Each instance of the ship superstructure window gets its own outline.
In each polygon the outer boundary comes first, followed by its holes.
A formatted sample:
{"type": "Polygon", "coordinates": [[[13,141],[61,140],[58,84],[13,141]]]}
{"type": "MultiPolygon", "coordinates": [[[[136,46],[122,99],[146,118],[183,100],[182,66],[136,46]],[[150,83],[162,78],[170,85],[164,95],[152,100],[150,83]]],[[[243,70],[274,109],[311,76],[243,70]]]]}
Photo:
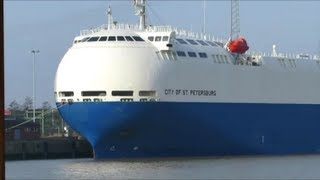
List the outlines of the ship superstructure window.
{"type": "Polygon", "coordinates": [[[208,44],[201,40],[197,40],[197,42],[201,44],[201,45],[208,46],[210,46],[208,44]]]}
{"type": "Polygon", "coordinates": [[[106,91],[82,91],[81,94],[83,96],[106,96],[106,91]]]}
{"type": "Polygon", "coordinates": [[[182,51],[177,51],[177,55],[183,57],[187,56],[186,55],[186,53],[182,51]]]}
{"type": "Polygon", "coordinates": [[[206,41],[206,43],[210,44],[212,46],[218,46],[216,44],[210,41],[206,41]]]}
{"type": "Polygon", "coordinates": [[[93,101],[96,102],[102,102],[102,99],[98,98],[94,98],[93,101]]]}
{"type": "Polygon", "coordinates": [[[215,55],[218,63],[221,63],[220,58],[220,56],[219,55],[215,55]]]}
{"type": "Polygon", "coordinates": [[[117,41],[125,41],[125,38],[122,36],[117,36],[117,41]]]}
{"type": "Polygon", "coordinates": [[[168,41],[169,37],[167,36],[163,36],[162,41],[168,41]]]}
{"type": "Polygon", "coordinates": [[[296,60],[294,59],[289,59],[289,62],[292,68],[296,68],[297,67],[296,62],[296,60]]]}
{"type": "Polygon", "coordinates": [[[194,45],[198,45],[198,43],[193,40],[189,39],[185,40],[187,41],[191,44],[194,45]]]}
{"type": "Polygon", "coordinates": [[[188,52],[188,56],[191,57],[197,57],[196,53],[194,52],[188,52]]]}
{"type": "Polygon", "coordinates": [[[139,96],[156,96],[156,91],[139,91],[139,96]]]}
{"type": "Polygon", "coordinates": [[[161,41],[161,36],[156,36],[155,39],[156,43],[158,41],[161,41]]]}
{"type": "Polygon", "coordinates": [[[175,39],[181,44],[189,44],[187,42],[182,39],[175,39]]]}
{"type": "Polygon", "coordinates": [[[227,56],[225,54],[224,57],[227,64],[229,64],[229,61],[227,56]]]}
{"type": "Polygon", "coordinates": [[[123,102],[133,102],[133,99],[131,98],[121,98],[120,101],[123,102]]]}
{"type": "Polygon", "coordinates": [[[81,41],[81,42],[85,42],[89,39],[91,38],[89,37],[85,37],[87,38],[83,38],[81,41]]]}
{"type": "Polygon", "coordinates": [[[128,41],[134,41],[132,37],[128,36],[125,36],[125,39],[128,41]]]}
{"type": "Polygon", "coordinates": [[[148,39],[148,40],[152,42],[153,40],[154,42],[154,37],[153,36],[149,36],[148,39]]]}
{"type": "Polygon", "coordinates": [[[87,98],[82,100],[85,102],[91,102],[91,99],[87,98]]]}
{"type": "Polygon", "coordinates": [[[207,54],[203,52],[200,52],[199,55],[200,58],[207,58],[207,54]]]}
{"type": "Polygon", "coordinates": [[[97,40],[101,37],[91,37],[88,41],[88,42],[92,42],[99,41],[97,40]]]}
{"type": "Polygon", "coordinates": [[[98,40],[101,41],[107,41],[108,36],[107,38],[107,36],[103,36],[98,40]]]}
{"type": "Polygon", "coordinates": [[[132,38],[136,41],[144,41],[141,37],[137,36],[133,36],[132,38]]]}
{"type": "Polygon", "coordinates": [[[133,91],[112,91],[112,96],[133,96],[133,91]]]}
{"type": "Polygon", "coordinates": [[[114,36],[109,36],[108,41],[116,41],[116,37],[114,36]]]}
{"type": "Polygon", "coordinates": [[[224,63],[225,63],[224,56],[222,55],[220,55],[221,62],[224,63]]]}
{"type": "Polygon", "coordinates": [[[316,61],[316,62],[318,66],[319,69],[320,67],[320,61],[316,61]]]}
{"type": "Polygon", "coordinates": [[[59,96],[62,97],[70,97],[74,96],[74,92],[70,91],[61,91],[63,92],[59,92],[59,96]]]}
{"type": "Polygon", "coordinates": [[[108,37],[109,36],[100,36],[102,37],[98,40],[101,41],[107,41],[108,37]]]}

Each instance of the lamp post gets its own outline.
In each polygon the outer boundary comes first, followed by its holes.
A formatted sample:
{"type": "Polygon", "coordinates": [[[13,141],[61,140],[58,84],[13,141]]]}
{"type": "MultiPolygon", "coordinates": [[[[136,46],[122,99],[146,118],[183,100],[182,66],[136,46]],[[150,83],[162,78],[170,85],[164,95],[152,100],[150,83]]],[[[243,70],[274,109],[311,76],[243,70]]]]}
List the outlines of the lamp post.
{"type": "Polygon", "coordinates": [[[35,64],[36,54],[40,52],[39,50],[32,50],[29,52],[33,54],[33,122],[35,122],[35,110],[36,106],[35,99],[35,64]]]}

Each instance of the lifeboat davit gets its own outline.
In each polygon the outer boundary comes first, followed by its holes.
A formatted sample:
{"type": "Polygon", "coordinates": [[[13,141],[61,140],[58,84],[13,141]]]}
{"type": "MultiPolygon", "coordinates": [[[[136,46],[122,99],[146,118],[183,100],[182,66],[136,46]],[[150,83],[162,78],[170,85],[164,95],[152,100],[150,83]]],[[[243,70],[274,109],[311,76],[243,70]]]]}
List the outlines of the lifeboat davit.
{"type": "Polygon", "coordinates": [[[245,39],[241,37],[237,38],[230,42],[228,46],[229,50],[234,53],[238,53],[242,54],[246,52],[249,48],[245,39]]]}

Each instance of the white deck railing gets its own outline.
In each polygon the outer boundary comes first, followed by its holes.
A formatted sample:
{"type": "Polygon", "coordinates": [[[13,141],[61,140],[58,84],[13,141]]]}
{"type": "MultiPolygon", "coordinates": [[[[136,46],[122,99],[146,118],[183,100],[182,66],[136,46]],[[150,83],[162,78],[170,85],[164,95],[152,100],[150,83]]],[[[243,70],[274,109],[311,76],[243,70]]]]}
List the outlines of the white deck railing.
{"type": "Polygon", "coordinates": [[[271,53],[272,52],[265,53],[267,52],[259,52],[249,51],[245,54],[248,54],[254,56],[271,57],[283,58],[290,59],[305,59],[316,60],[320,60],[320,55],[303,54],[301,53],[277,53],[276,55],[271,53]]]}
{"type": "MultiPolygon", "coordinates": [[[[139,25],[137,24],[131,25],[133,24],[115,24],[111,25],[109,30],[107,24],[104,24],[100,26],[101,27],[91,29],[83,30],[80,31],[80,36],[83,36],[92,34],[103,31],[114,30],[133,30],[139,32],[172,32],[174,31],[178,37],[196,39],[206,40],[213,41],[225,44],[227,40],[223,38],[219,38],[205,33],[197,33],[190,31],[173,27],[171,26],[148,26],[143,30],[139,29],[139,25]]],[[[301,53],[297,54],[289,53],[279,53],[275,55],[271,53],[259,52],[249,51],[251,52],[247,52],[247,54],[255,56],[269,56],[282,58],[299,59],[305,59],[320,60],[320,55],[301,54],[301,53]]]]}
{"type": "MultiPolygon", "coordinates": [[[[197,33],[190,31],[173,27],[171,26],[149,26],[145,28],[147,29],[141,30],[139,29],[139,25],[135,24],[136,25],[124,24],[118,24],[114,25],[115,24],[111,25],[109,30],[133,30],[139,32],[170,32],[174,31],[175,32],[177,36],[195,39],[200,39],[205,40],[216,41],[222,43],[228,42],[225,39],[216,37],[209,34],[201,33],[197,33]]],[[[92,34],[103,31],[108,31],[108,26],[107,24],[103,24],[103,25],[97,28],[94,28],[80,31],[80,36],[84,36],[92,34]]]]}

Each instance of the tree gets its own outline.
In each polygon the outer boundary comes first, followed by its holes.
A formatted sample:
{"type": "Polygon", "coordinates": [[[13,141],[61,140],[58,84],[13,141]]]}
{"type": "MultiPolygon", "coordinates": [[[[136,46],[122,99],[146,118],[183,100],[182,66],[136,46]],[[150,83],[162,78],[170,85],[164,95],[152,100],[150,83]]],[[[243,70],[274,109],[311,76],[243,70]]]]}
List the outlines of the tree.
{"type": "Polygon", "coordinates": [[[46,101],[42,103],[42,109],[47,110],[52,109],[52,108],[49,102],[47,101],[46,101]]]}
{"type": "Polygon", "coordinates": [[[15,100],[14,100],[9,104],[9,108],[8,109],[12,111],[17,111],[21,109],[19,108],[21,108],[19,103],[15,100]]]}
{"type": "Polygon", "coordinates": [[[22,110],[25,111],[31,109],[33,109],[32,105],[33,107],[33,101],[30,97],[26,97],[25,100],[25,101],[22,106],[22,110]]]}

